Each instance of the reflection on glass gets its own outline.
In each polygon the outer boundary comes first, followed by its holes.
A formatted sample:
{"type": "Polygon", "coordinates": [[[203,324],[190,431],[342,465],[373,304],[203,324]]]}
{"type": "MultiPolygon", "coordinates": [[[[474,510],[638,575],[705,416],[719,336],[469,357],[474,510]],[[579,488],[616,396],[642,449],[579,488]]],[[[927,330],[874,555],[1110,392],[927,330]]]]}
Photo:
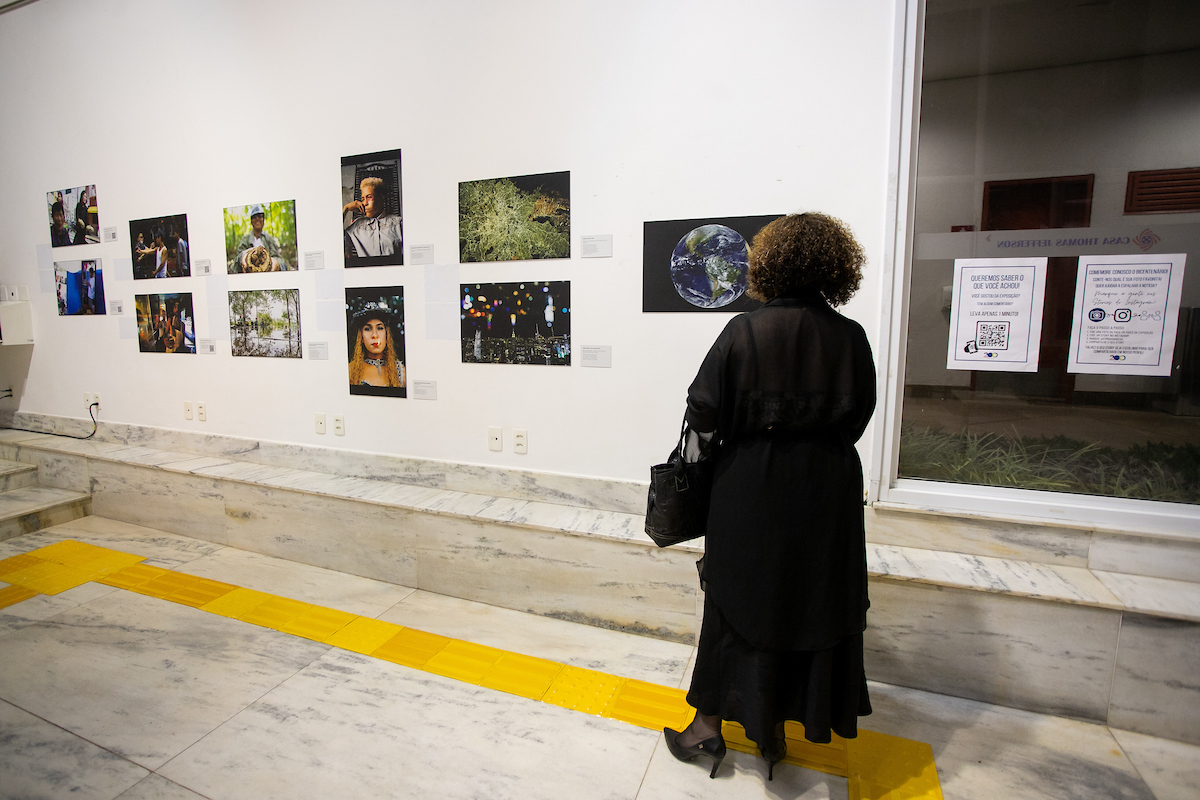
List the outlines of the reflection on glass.
{"type": "Polygon", "coordinates": [[[899,466],[899,477],[1200,504],[1200,207],[1185,197],[1167,210],[1141,214],[1126,198],[1131,173],[1200,166],[1200,140],[1191,121],[1200,105],[1200,54],[1200,4],[1114,1],[1103,4],[1064,2],[999,2],[966,9],[962,3],[930,0],[927,16],[905,383],[899,466]],[[1169,377],[1067,372],[1079,255],[1187,253],[1179,315],[1169,377]],[[948,370],[946,364],[954,258],[1048,257],[1039,369],[1030,373],[948,370]]]}

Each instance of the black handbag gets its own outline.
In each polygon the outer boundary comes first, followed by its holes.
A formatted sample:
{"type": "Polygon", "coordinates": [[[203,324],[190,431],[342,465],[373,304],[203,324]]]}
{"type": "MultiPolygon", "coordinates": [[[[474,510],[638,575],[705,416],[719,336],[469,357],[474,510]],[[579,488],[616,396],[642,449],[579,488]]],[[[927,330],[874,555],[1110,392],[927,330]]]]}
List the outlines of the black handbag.
{"type": "Polygon", "coordinates": [[[651,467],[645,527],[646,532],[659,547],[665,547],[705,536],[715,464],[715,440],[709,443],[701,442],[701,456],[695,463],[685,463],[682,454],[686,441],[686,421],[679,442],[665,463],[651,467]]]}

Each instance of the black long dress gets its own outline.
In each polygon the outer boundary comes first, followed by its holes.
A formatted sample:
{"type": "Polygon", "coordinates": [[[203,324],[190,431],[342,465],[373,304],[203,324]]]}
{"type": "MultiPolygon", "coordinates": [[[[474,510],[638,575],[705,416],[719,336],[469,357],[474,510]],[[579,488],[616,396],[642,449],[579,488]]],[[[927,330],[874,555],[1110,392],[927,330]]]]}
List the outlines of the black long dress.
{"type": "Polygon", "coordinates": [[[788,719],[800,721],[809,740],[828,743],[831,730],[848,739],[857,734],[857,717],[871,712],[862,665],[862,639],[868,606],[861,464],[854,446],[866,427],[875,406],[875,373],[869,344],[861,326],[834,311],[817,292],[801,292],[732,319],[711,348],[689,390],[687,421],[698,432],[715,431],[720,442],[701,576],[706,588],[704,619],[688,702],[701,713],[741,722],[752,740],[767,746],[773,741],[775,723],[788,719]]]}

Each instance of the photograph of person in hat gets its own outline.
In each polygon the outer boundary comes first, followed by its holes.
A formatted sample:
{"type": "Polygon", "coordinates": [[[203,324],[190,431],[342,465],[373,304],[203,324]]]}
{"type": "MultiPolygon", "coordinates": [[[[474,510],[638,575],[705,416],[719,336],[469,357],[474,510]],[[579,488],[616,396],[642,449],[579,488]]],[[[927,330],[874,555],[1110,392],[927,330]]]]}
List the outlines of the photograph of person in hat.
{"type": "Polygon", "coordinates": [[[231,207],[224,210],[227,270],[228,274],[297,270],[295,207],[294,200],[231,207]]]}
{"type": "Polygon", "coordinates": [[[346,290],[347,333],[350,393],[398,397],[406,397],[406,378],[403,321],[403,287],[372,287],[346,290]]]}

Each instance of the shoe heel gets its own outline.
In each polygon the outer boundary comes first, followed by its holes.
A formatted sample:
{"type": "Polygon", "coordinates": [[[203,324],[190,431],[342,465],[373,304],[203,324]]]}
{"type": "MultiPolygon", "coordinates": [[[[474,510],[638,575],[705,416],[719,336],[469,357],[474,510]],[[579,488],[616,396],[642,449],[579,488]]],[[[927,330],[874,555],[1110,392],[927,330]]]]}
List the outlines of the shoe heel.
{"type": "Polygon", "coordinates": [[[715,779],[717,771],[721,764],[723,760],[723,756],[719,757],[714,756],[712,769],[710,773],[710,779],[715,779]]]}

